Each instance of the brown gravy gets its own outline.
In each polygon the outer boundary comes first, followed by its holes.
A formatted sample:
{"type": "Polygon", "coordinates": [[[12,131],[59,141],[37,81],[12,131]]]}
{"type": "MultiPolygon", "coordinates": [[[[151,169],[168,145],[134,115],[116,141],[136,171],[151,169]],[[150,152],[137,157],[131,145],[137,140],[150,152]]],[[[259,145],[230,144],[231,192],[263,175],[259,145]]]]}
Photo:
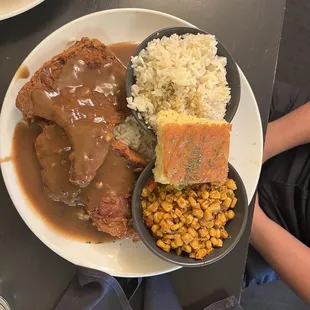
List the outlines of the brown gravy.
{"type": "MultiPolygon", "coordinates": [[[[83,210],[81,207],[70,207],[62,203],[53,201],[48,195],[44,188],[41,177],[41,171],[34,147],[37,136],[41,133],[41,128],[35,124],[29,126],[22,122],[16,125],[13,141],[13,147],[11,157],[14,163],[19,180],[28,198],[35,209],[40,215],[42,219],[46,224],[59,233],[67,237],[77,239],[86,242],[99,243],[113,240],[114,238],[106,235],[105,233],[98,231],[92,224],[90,220],[84,221],[78,218],[77,214],[83,210]]],[[[136,43],[118,43],[110,46],[111,49],[122,62],[126,65],[138,44],[136,43]]]]}
{"type": "Polygon", "coordinates": [[[119,59],[122,63],[126,66],[137,47],[139,43],[133,42],[129,42],[125,44],[123,43],[116,43],[109,45],[109,47],[112,51],[119,59]]]}

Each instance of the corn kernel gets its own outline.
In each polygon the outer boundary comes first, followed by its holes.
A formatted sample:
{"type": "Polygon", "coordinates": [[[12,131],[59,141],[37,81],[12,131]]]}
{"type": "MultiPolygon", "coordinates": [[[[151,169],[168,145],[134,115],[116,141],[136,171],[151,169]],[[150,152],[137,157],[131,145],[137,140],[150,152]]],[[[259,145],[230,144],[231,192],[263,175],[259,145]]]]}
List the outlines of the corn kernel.
{"type": "Polygon", "coordinates": [[[216,235],[216,230],[214,228],[210,228],[209,233],[211,237],[215,237],[216,235]]]}
{"type": "Polygon", "coordinates": [[[230,206],[230,208],[234,208],[237,202],[237,198],[234,197],[232,200],[232,202],[230,206]]]}
{"type": "Polygon", "coordinates": [[[172,240],[170,246],[171,244],[171,248],[175,249],[179,247],[178,246],[175,241],[174,239],[173,242],[172,240]]]}
{"type": "Polygon", "coordinates": [[[162,201],[165,201],[166,195],[166,193],[164,192],[160,192],[159,196],[162,201]]]}
{"type": "Polygon", "coordinates": [[[189,244],[190,242],[194,240],[194,238],[189,233],[185,233],[185,234],[181,236],[182,239],[185,244],[189,244]]]}
{"type": "Polygon", "coordinates": [[[146,209],[146,210],[143,211],[143,215],[146,217],[149,217],[147,216],[151,215],[152,212],[146,209]]]}
{"type": "Polygon", "coordinates": [[[162,240],[158,239],[156,243],[158,247],[159,247],[163,250],[167,252],[170,252],[171,247],[169,246],[171,245],[165,244],[162,240]]]}
{"type": "Polygon", "coordinates": [[[183,244],[185,245],[182,246],[182,250],[188,253],[191,253],[192,251],[192,249],[190,245],[183,244]]]}
{"type": "Polygon", "coordinates": [[[175,224],[174,224],[169,228],[173,231],[175,231],[179,229],[183,226],[183,225],[182,221],[181,223],[175,224]]]}
{"type": "Polygon", "coordinates": [[[197,235],[197,233],[194,228],[190,227],[188,228],[188,232],[194,239],[197,235]]]}
{"type": "Polygon", "coordinates": [[[226,239],[228,238],[228,234],[226,230],[221,230],[221,238],[226,239]]]}
{"type": "Polygon", "coordinates": [[[170,245],[171,244],[171,240],[166,238],[166,236],[164,236],[163,241],[164,243],[170,245]]]}
{"type": "Polygon", "coordinates": [[[193,221],[194,218],[192,214],[189,214],[186,218],[186,224],[190,225],[193,221]]]}
{"type": "Polygon", "coordinates": [[[189,254],[189,258],[191,258],[195,259],[196,257],[196,253],[194,252],[190,253],[189,254]]]}
{"type": "Polygon", "coordinates": [[[199,233],[200,237],[204,238],[208,236],[208,231],[206,229],[202,228],[200,230],[199,228],[199,233]]]}
{"type": "Polygon", "coordinates": [[[206,228],[212,229],[210,228],[214,227],[214,220],[210,220],[212,221],[207,221],[206,226],[206,228]]]}
{"type": "Polygon", "coordinates": [[[155,193],[152,193],[148,195],[148,201],[151,202],[155,202],[157,198],[155,193]]]}
{"type": "Polygon", "coordinates": [[[166,213],[163,215],[163,219],[167,221],[170,220],[168,221],[173,221],[173,217],[170,215],[172,214],[166,213]]]}
{"type": "Polygon", "coordinates": [[[142,201],[141,203],[141,207],[144,209],[146,209],[147,206],[147,202],[146,201],[142,201]]]}
{"type": "Polygon", "coordinates": [[[209,200],[205,200],[201,205],[201,207],[204,211],[205,210],[209,207],[210,203],[210,201],[209,200]]]}
{"type": "Polygon", "coordinates": [[[228,220],[232,220],[235,216],[235,214],[233,210],[228,210],[226,214],[226,216],[228,220]]]}
{"type": "Polygon", "coordinates": [[[201,227],[200,226],[199,222],[197,218],[194,218],[193,222],[191,223],[191,227],[192,227],[196,230],[197,230],[201,227]]]}
{"type": "Polygon", "coordinates": [[[218,239],[214,238],[216,237],[211,237],[211,240],[210,238],[212,245],[216,247],[218,244],[218,239]]]}
{"type": "Polygon", "coordinates": [[[223,222],[221,220],[217,219],[214,221],[214,226],[218,228],[222,227],[223,226],[223,222]]]}
{"type": "Polygon", "coordinates": [[[176,243],[178,247],[179,245],[179,247],[183,245],[184,243],[182,239],[180,234],[175,234],[174,236],[174,240],[176,243]]]}
{"type": "Polygon", "coordinates": [[[226,192],[221,192],[220,200],[225,201],[223,200],[227,199],[227,195],[226,192]]]}
{"type": "Polygon", "coordinates": [[[147,210],[154,213],[155,212],[156,212],[159,206],[159,203],[156,201],[154,202],[147,207],[147,210]]]}
{"type": "Polygon", "coordinates": [[[217,219],[221,221],[223,224],[224,225],[225,225],[227,220],[225,215],[222,213],[221,213],[217,215],[217,219]]]}
{"type": "Polygon", "coordinates": [[[236,190],[237,188],[235,181],[231,179],[229,179],[225,184],[228,188],[232,190],[236,190]]]}
{"type": "Polygon", "coordinates": [[[147,196],[148,198],[149,192],[146,188],[145,188],[143,188],[141,195],[141,196],[146,198],[147,196]]]}
{"type": "Polygon", "coordinates": [[[174,196],[170,194],[166,195],[165,201],[169,203],[172,203],[174,200],[174,196]]]}
{"type": "Polygon", "coordinates": [[[171,212],[173,208],[173,205],[172,204],[165,201],[161,203],[161,207],[167,212],[171,212]]]}
{"type": "Polygon", "coordinates": [[[219,228],[216,229],[216,233],[215,237],[218,239],[222,238],[221,237],[221,232],[219,228]]]}
{"type": "Polygon", "coordinates": [[[188,194],[188,196],[192,197],[197,198],[198,195],[197,194],[195,191],[191,190],[188,194]]]}
{"type": "Polygon", "coordinates": [[[219,191],[211,191],[210,194],[210,198],[215,199],[220,199],[221,196],[219,191]]]}
{"type": "Polygon", "coordinates": [[[156,232],[156,236],[159,238],[162,238],[163,236],[163,234],[160,230],[156,232]]]}
{"type": "Polygon", "coordinates": [[[189,202],[192,207],[196,207],[197,203],[195,199],[194,198],[190,196],[188,199],[189,202]]]}
{"type": "Polygon", "coordinates": [[[155,234],[160,228],[161,227],[157,224],[153,224],[151,228],[152,232],[155,234]]]}
{"type": "Polygon", "coordinates": [[[207,227],[208,223],[208,222],[204,217],[200,219],[199,222],[200,226],[203,227],[207,227]]]}
{"type": "Polygon", "coordinates": [[[180,247],[179,246],[176,250],[177,257],[178,255],[179,257],[182,253],[182,248],[180,247]]]}
{"type": "Polygon", "coordinates": [[[183,209],[184,208],[186,208],[187,204],[186,200],[182,197],[181,197],[179,198],[178,198],[176,202],[177,202],[178,206],[183,209]]]}
{"type": "Polygon", "coordinates": [[[168,192],[172,192],[174,189],[175,188],[171,185],[166,185],[165,190],[168,192]]]}
{"type": "Polygon", "coordinates": [[[226,193],[227,197],[231,198],[232,200],[235,196],[235,195],[233,191],[234,190],[228,189],[226,193]]]}
{"type": "Polygon", "coordinates": [[[208,253],[206,249],[202,249],[198,250],[195,256],[196,259],[200,259],[202,260],[208,253]]]}
{"type": "Polygon", "coordinates": [[[206,243],[206,247],[207,249],[211,249],[212,247],[212,243],[209,239],[206,243]]]}
{"type": "Polygon", "coordinates": [[[161,220],[159,224],[160,225],[163,232],[169,232],[170,230],[168,225],[166,221],[165,220],[161,220]]]}
{"type": "Polygon", "coordinates": [[[156,212],[154,215],[154,221],[155,223],[159,223],[163,218],[164,214],[163,212],[156,212]]]}
{"type": "Polygon", "coordinates": [[[187,228],[183,226],[183,228],[182,226],[179,230],[178,228],[178,233],[182,235],[186,234],[187,232],[187,228]]]}
{"type": "Polygon", "coordinates": [[[214,201],[216,202],[211,203],[209,207],[207,209],[209,212],[217,214],[215,213],[218,213],[220,210],[220,203],[218,201],[214,201]]]}
{"type": "Polygon", "coordinates": [[[180,209],[178,208],[175,209],[175,214],[179,217],[183,216],[182,215],[182,213],[180,209]]]}
{"type": "Polygon", "coordinates": [[[192,213],[193,215],[194,216],[199,219],[201,219],[204,215],[204,214],[203,210],[199,209],[193,209],[192,213]]]}
{"type": "Polygon", "coordinates": [[[183,214],[180,218],[180,221],[183,223],[187,222],[186,221],[185,215],[184,217],[183,214]]]}
{"type": "Polygon", "coordinates": [[[223,205],[227,208],[229,208],[230,207],[232,203],[232,199],[228,197],[224,200],[223,205]]]}
{"type": "Polygon", "coordinates": [[[156,187],[156,182],[153,180],[149,182],[146,187],[150,194],[151,193],[152,193],[156,187]]]}
{"type": "Polygon", "coordinates": [[[204,211],[204,218],[208,221],[213,220],[213,217],[211,212],[207,209],[207,210],[204,211]]]}
{"type": "Polygon", "coordinates": [[[195,252],[197,250],[201,247],[198,241],[197,240],[193,240],[190,244],[190,245],[195,252]]]}
{"type": "Polygon", "coordinates": [[[217,240],[218,244],[217,242],[217,247],[222,247],[223,245],[223,241],[220,239],[217,240]]]}

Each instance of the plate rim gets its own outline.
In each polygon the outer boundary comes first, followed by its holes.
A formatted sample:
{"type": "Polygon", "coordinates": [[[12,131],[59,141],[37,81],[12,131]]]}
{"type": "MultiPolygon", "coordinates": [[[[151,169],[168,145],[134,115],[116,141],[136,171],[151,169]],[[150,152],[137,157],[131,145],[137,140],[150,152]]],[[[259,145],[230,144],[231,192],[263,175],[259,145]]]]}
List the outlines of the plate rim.
{"type": "Polygon", "coordinates": [[[15,16],[19,15],[31,9],[45,1],[46,0],[33,0],[33,1],[20,8],[8,13],[6,13],[2,15],[0,15],[0,21],[3,20],[8,19],[15,16]]]}
{"type": "MultiPolygon", "coordinates": [[[[33,225],[27,216],[23,214],[23,210],[21,208],[17,207],[18,203],[17,199],[9,185],[6,168],[8,166],[1,164],[1,169],[5,185],[14,206],[25,223],[34,234],[40,240],[50,249],[64,259],[76,265],[83,266],[83,267],[92,268],[106,272],[110,270],[104,266],[95,266],[91,263],[87,263],[85,260],[81,262],[78,257],[70,257],[70,261],[65,253],[58,251],[52,242],[48,241],[44,235],[36,233],[35,225],[33,225]]],[[[65,24],[54,31],[40,41],[40,43],[35,46],[21,64],[27,63],[28,59],[31,58],[32,54],[36,52],[47,38],[51,39],[65,28],[71,25],[79,22],[84,19],[91,18],[92,16],[108,14],[115,11],[132,12],[136,13],[138,12],[142,12],[155,15],[164,16],[168,18],[188,25],[188,26],[197,28],[198,27],[176,16],[155,10],[152,10],[140,8],[114,8],[116,9],[104,10],[84,15],[65,24]]],[[[125,277],[139,277],[159,275],[171,272],[182,268],[181,266],[171,265],[171,267],[159,272],[139,273],[141,274],[121,271],[110,273],[114,276],[125,277]]],[[[252,99],[255,103],[255,113],[258,117],[260,122],[260,142],[262,145],[263,141],[261,119],[256,99],[251,87],[247,79],[238,65],[241,83],[243,81],[247,88],[252,99]]],[[[7,97],[14,85],[16,72],[15,73],[6,92],[3,102],[9,102],[7,97]]],[[[1,110],[0,125],[0,130],[4,125],[4,121],[2,115],[8,105],[3,105],[1,110]]],[[[4,153],[0,144],[0,157],[6,156],[4,153]]],[[[259,173],[256,179],[256,183],[257,185],[259,173]]],[[[20,189],[23,190],[20,184],[19,185],[20,189]]]]}

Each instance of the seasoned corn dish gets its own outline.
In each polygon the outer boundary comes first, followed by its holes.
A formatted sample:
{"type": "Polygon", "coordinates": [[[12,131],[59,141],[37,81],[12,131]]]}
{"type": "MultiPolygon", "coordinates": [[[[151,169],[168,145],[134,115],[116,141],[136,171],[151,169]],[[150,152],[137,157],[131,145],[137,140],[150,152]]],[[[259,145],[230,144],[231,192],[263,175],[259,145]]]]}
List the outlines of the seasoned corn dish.
{"type": "Polygon", "coordinates": [[[190,258],[201,260],[207,255],[211,253],[215,248],[219,248],[223,246],[223,240],[227,239],[229,236],[225,228],[226,223],[234,218],[235,214],[233,210],[237,202],[234,191],[237,189],[236,183],[230,178],[224,184],[216,183],[210,183],[188,186],[180,190],[170,185],[165,185],[157,183],[152,178],[143,189],[141,196],[141,204],[144,220],[146,225],[151,231],[156,240],[157,246],[166,252],[175,251],[177,255],[181,255],[184,251],[190,258]]]}

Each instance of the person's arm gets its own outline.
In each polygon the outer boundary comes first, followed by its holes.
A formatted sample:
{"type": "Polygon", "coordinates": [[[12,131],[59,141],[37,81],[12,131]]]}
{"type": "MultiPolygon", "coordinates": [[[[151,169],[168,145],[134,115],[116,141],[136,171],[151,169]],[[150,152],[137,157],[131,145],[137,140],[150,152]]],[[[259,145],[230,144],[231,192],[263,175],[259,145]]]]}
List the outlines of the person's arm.
{"type": "Polygon", "coordinates": [[[267,161],[267,160],[276,155],[299,145],[305,144],[310,142],[310,101],[299,108],[286,115],[279,119],[268,124],[267,129],[264,151],[263,158],[263,162],[267,161]]]}
{"type": "Polygon", "coordinates": [[[268,218],[264,213],[256,200],[251,233],[251,243],[278,274],[302,299],[310,305],[310,249],[277,224],[268,218]]]}

